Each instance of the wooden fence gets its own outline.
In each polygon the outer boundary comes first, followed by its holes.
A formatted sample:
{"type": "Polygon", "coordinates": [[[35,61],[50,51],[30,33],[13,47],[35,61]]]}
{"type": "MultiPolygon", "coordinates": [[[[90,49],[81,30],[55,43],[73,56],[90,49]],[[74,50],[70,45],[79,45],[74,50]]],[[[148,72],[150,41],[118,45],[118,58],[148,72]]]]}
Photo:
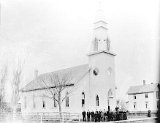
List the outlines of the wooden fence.
{"type": "Polygon", "coordinates": [[[34,121],[42,122],[45,121],[80,121],[81,115],[82,114],[74,113],[62,112],[62,118],[60,118],[60,116],[58,112],[37,112],[33,113],[13,113],[15,114],[10,113],[6,114],[8,113],[1,113],[0,116],[0,121],[8,119],[13,120],[19,120],[34,121]]]}

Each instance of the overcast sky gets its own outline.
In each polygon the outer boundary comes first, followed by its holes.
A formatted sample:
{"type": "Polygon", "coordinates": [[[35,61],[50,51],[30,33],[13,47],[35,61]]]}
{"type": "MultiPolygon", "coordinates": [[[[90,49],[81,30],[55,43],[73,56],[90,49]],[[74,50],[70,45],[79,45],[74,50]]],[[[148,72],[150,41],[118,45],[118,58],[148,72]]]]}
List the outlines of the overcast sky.
{"type": "MultiPolygon", "coordinates": [[[[91,43],[94,37],[93,34],[93,25],[97,10],[98,10],[98,0],[1,0],[1,14],[0,37],[0,57],[1,65],[7,61],[11,69],[14,66],[18,59],[25,62],[23,76],[23,85],[33,79],[34,73],[34,69],[38,69],[39,74],[77,65],[88,63],[87,53],[90,51],[91,43]]],[[[108,25],[108,31],[111,42],[112,51],[117,54],[115,61],[116,67],[116,81],[118,97],[124,97],[129,86],[142,84],[142,80],[146,80],[147,83],[158,82],[157,76],[158,70],[157,66],[158,64],[158,30],[159,0],[101,0],[102,2],[101,8],[104,12],[108,25]]]]}

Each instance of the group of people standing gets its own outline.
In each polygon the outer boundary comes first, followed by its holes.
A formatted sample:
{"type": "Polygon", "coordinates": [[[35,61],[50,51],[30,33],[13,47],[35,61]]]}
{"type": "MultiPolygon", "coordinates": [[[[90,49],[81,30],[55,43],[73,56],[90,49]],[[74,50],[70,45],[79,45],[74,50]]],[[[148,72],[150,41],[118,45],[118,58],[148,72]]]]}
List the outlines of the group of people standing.
{"type": "Polygon", "coordinates": [[[105,108],[103,111],[99,110],[101,111],[96,110],[95,112],[93,111],[90,112],[89,109],[87,112],[85,111],[82,112],[83,121],[87,121],[90,122],[91,121],[98,122],[102,121],[103,122],[111,120],[110,119],[110,111],[106,111],[105,108]]]}

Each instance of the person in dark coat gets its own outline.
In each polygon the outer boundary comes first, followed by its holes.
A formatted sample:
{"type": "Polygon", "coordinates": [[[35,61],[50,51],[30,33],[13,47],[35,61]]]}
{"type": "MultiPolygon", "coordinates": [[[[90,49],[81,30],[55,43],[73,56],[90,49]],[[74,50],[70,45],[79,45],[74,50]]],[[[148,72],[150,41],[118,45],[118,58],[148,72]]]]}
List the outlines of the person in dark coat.
{"type": "Polygon", "coordinates": [[[98,114],[98,120],[100,123],[101,119],[101,111],[99,111],[98,114]]]}
{"type": "Polygon", "coordinates": [[[95,117],[95,122],[99,121],[98,120],[98,111],[96,109],[95,114],[94,119],[95,117]]]}
{"type": "Polygon", "coordinates": [[[85,109],[82,113],[83,121],[86,121],[86,114],[85,109]]]}
{"type": "Polygon", "coordinates": [[[90,119],[90,111],[88,109],[87,114],[87,120],[89,123],[90,119]]]}
{"type": "Polygon", "coordinates": [[[111,118],[110,115],[110,111],[108,109],[107,114],[108,120],[109,122],[111,118]]]}
{"type": "Polygon", "coordinates": [[[114,115],[112,111],[110,111],[110,121],[113,121],[113,117],[114,115]]]}
{"type": "Polygon", "coordinates": [[[103,120],[100,120],[104,122],[105,120],[104,114],[105,112],[105,108],[101,113],[101,119],[103,120]]]}
{"type": "Polygon", "coordinates": [[[104,114],[104,121],[106,122],[108,119],[107,115],[107,111],[105,111],[104,114]]]}
{"type": "Polygon", "coordinates": [[[91,121],[94,121],[94,113],[92,109],[91,116],[91,121]]]}

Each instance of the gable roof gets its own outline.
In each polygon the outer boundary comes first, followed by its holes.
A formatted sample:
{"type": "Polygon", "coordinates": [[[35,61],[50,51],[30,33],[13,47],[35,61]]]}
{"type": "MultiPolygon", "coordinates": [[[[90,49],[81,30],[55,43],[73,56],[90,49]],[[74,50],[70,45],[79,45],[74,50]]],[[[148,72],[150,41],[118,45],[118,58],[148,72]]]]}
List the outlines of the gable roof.
{"type": "Polygon", "coordinates": [[[95,55],[100,53],[104,53],[109,54],[113,56],[115,56],[117,55],[109,51],[105,50],[101,50],[99,51],[94,51],[88,54],[88,56],[95,55]]]}
{"type": "Polygon", "coordinates": [[[127,94],[128,92],[128,95],[136,94],[147,93],[151,92],[158,91],[158,86],[157,88],[158,84],[159,83],[154,83],[156,84],[148,84],[136,86],[132,86],[129,88],[127,94]]]}
{"type": "Polygon", "coordinates": [[[70,76],[71,76],[71,80],[68,82],[66,86],[72,86],[86,75],[89,71],[89,66],[88,64],[84,64],[82,65],[81,65],[69,68],[59,70],[47,73],[42,74],[40,75],[35,79],[30,82],[22,89],[21,90],[22,92],[26,92],[31,91],[40,90],[48,88],[54,88],[55,86],[53,82],[51,81],[50,76],[57,74],[64,76],[62,75],[67,74],[70,76]],[[45,83],[43,82],[44,80],[45,82],[45,83]]]}

